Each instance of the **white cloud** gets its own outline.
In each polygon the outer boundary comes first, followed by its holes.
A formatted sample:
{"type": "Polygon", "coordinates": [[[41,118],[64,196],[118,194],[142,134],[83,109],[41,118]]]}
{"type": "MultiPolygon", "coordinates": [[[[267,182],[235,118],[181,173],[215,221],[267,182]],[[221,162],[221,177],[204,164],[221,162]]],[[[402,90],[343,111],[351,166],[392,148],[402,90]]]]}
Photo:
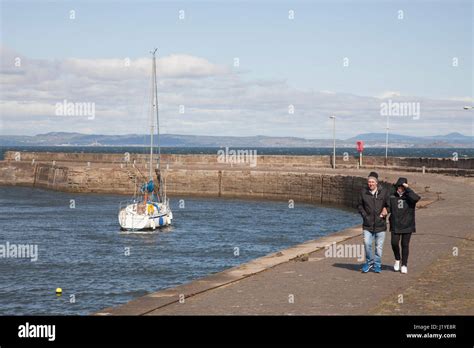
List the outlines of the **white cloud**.
{"type": "Polygon", "coordinates": [[[451,98],[447,98],[447,100],[456,101],[461,101],[463,102],[467,104],[465,105],[472,105],[474,102],[474,98],[470,97],[449,97],[451,98]]]}
{"type": "MultiPolygon", "coordinates": [[[[150,76],[151,70],[151,62],[149,58],[130,59],[129,58],[117,59],[86,59],[68,58],[61,65],[61,70],[79,76],[87,77],[92,79],[103,80],[138,79],[150,76]]],[[[174,54],[157,60],[157,73],[160,78],[185,78],[206,77],[218,75],[228,72],[226,67],[216,65],[203,58],[182,54],[174,54]]]]}
{"type": "Polygon", "coordinates": [[[401,96],[401,93],[397,91],[386,91],[377,96],[375,97],[382,99],[386,99],[390,98],[399,97],[401,96]]]}
{"type": "MultiPolygon", "coordinates": [[[[245,73],[236,73],[232,68],[213,63],[205,58],[182,54],[175,54],[158,59],[157,63],[159,87],[160,114],[163,132],[182,134],[215,135],[272,135],[317,138],[331,138],[332,124],[327,120],[330,115],[337,115],[337,136],[343,138],[366,132],[384,132],[386,119],[380,115],[380,104],[389,98],[394,100],[420,102],[421,119],[391,118],[391,132],[415,135],[427,135],[442,134],[457,131],[465,134],[471,132],[472,112],[461,109],[469,101],[463,98],[434,100],[412,96],[401,96],[399,92],[382,92],[379,97],[368,97],[330,91],[320,91],[304,90],[291,87],[283,80],[249,79],[245,73]],[[289,114],[287,107],[291,104],[295,106],[295,114],[289,114]],[[185,114],[179,114],[179,105],[185,105],[185,114]]],[[[2,134],[34,134],[55,131],[70,131],[107,134],[146,133],[148,125],[151,62],[149,58],[131,59],[129,66],[124,58],[110,59],[83,59],[71,58],[60,61],[31,59],[3,46],[0,50],[2,88],[0,102],[2,134]],[[92,121],[84,117],[54,117],[54,106],[65,99],[72,102],[93,102],[96,107],[96,116],[92,121]],[[14,66],[16,57],[21,57],[21,67],[14,66]]]]}

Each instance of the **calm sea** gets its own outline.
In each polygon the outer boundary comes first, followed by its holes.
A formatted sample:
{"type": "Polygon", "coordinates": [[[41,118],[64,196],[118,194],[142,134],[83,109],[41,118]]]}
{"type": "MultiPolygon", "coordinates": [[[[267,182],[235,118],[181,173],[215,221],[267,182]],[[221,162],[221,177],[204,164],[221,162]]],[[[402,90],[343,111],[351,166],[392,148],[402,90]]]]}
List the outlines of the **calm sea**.
{"type": "MultiPolygon", "coordinates": [[[[31,146],[22,146],[10,147],[0,146],[0,160],[2,160],[5,151],[33,151],[56,152],[74,152],[78,153],[83,152],[102,153],[147,153],[150,151],[145,147],[133,147],[85,146],[31,146]]],[[[456,152],[458,158],[469,157],[474,157],[474,148],[393,148],[388,151],[388,156],[407,157],[431,157],[446,158],[453,157],[456,152]]],[[[250,149],[257,150],[257,154],[266,155],[331,155],[333,150],[330,148],[287,148],[259,147],[250,149]]],[[[216,147],[162,147],[162,153],[169,154],[216,154],[220,148],[216,147]]],[[[385,156],[385,148],[367,148],[363,150],[365,156],[385,156]]],[[[350,155],[358,155],[357,151],[353,148],[336,148],[336,155],[342,155],[346,152],[350,155]]]]}

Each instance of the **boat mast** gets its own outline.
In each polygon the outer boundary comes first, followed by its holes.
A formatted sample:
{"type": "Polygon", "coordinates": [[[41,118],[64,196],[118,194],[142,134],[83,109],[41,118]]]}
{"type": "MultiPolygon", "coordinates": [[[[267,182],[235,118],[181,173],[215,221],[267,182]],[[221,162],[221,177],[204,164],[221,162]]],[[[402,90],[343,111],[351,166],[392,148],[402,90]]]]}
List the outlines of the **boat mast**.
{"type": "Polygon", "coordinates": [[[154,54],[153,55],[152,72],[152,99],[151,97],[152,106],[150,116],[150,148],[149,169],[149,180],[153,180],[153,148],[154,142],[153,144],[154,128],[153,109],[156,105],[155,95],[155,78],[156,80],[155,73],[155,57],[156,49],[150,53],[154,54]]]}
{"type": "MultiPolygon", "coordinates": [[[[156,114],[157,134],[158,159],[157,159],[159,192],[160,199],[163,199],[162,193],[163,187],[162,189],[161,166],[161,157],[160,138],[159,115],[159,110],[157,90],[157,82],[156,59],[156,55],[157,49],[156,47],[152,53],[153,55],[153,81],[154,101],[154,105],[156,114]]],[[[150,166],[151,168],[151,163],[150,166]]]]}

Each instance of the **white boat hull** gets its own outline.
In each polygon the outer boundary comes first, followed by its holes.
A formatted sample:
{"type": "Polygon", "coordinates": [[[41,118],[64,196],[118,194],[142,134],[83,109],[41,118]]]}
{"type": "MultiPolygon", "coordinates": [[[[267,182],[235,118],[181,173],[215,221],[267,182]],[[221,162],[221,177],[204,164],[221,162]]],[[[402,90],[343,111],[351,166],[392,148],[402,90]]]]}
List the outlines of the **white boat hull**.
{"type": "Polygon", "coordinates": [[[145,212],[139,212],[138,205],[137,203],[132,203],[119,211],[118,217],[120,225],[123,230],[131,230],[135,231],[140,230],[154,230],[158,228],[171,225],[173,217],[172,213],[168,206],[162,203],[148,204],[145,212]],[[156,208],[157,205],[159,209],[156,208]]]}

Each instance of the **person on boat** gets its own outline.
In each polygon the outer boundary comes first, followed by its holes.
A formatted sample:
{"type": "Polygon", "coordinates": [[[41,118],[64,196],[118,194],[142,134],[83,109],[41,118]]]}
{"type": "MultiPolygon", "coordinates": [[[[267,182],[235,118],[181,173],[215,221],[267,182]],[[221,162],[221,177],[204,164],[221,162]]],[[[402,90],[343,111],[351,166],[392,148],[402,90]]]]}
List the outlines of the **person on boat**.
{"type": "Polygon", "coordinates": [[[390,218],[389,216],[391,236],[391,243],[395,259],[394,267],[394,271],[399,271],[405,275],[407,272],[407,267],[409,251],[409,245],[412,233],[416,233],[415,218],[415,210],[417,202],[421,199],[409,186],[406,178],[400,177],[394,185],[390,196],[389,205],[390,218]],[[400,240],[401,242],[401,258],[400,255],[400,240]]]}
{"type": "Polygon", "coordinates": [[[158,189],[156,187],[153,192],[152,191],[150,201],[153,202],[160,202],[160,198],[158,189]]]}
{"type": "Polygon", "coordinates": [[[381,262],[383,250],[383,245],[387,228],[386,218],[388,213],[389,197],[389,190],[380,185],[378,181],[378,173],[372,172],[368,175],[367,186],[360,191],[357,208],[363,220],[362,226],[366,260],[362,267],[362,272],[366,273],[373,268],[376,273],[381,273],[381,262]],[[375,257],[372,250],[375,241],[375,257]]]}

